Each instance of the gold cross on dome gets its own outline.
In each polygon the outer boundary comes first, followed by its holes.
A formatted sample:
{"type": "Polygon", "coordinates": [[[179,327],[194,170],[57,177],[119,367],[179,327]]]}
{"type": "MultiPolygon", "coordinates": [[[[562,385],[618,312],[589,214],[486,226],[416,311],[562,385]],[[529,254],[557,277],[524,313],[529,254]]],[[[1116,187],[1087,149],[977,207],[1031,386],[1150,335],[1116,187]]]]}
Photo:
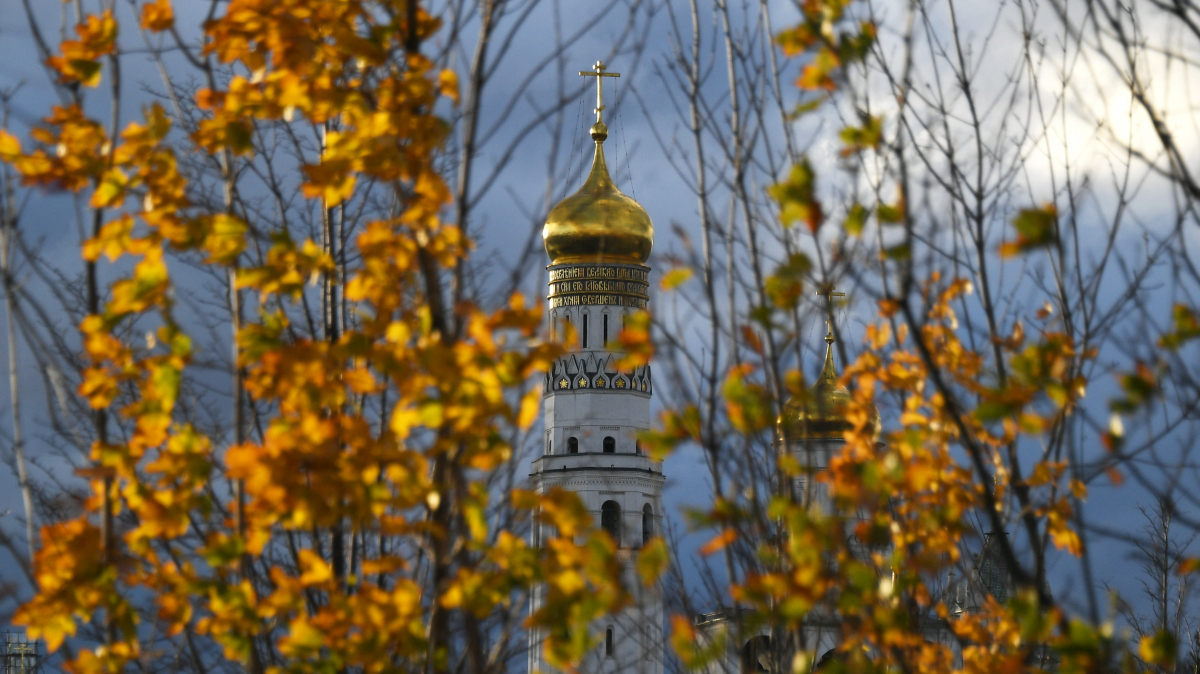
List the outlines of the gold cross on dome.
{"type": "Polygon", "coordinates": [[[828,312],[827,325],[827,333],[825,340],[827,344],[833,344],[834,338],[832,329],[833,307],[833,297],[846,297],[845,293],[835,291],[833,284],[823,284],[822,289],[817,291],[814,295],[826,297],[826,311],[828,312]]]}
{"type": "Polygon", "coordinates": [[[834,287],[832,284],[822,285],[822,289],[817,291],[815,295],[825,297],[827,302],[832,302],[832,297],[844,297],[847,295],[842,292],[836,292],[834,287]]]}
{"type": "Polygon", "coordinates": [[[606,67],[601,61],[597,61],[592,67],[593,72],[579,71],[579,76],[587,76],[596,77],[597,87],[597,103],[594,111],[597,116],[597,122],[602,122],[602,112],[605,108],[602,102],[602,78],[607,77],[620,77],[620,73],[612,73],[606,72],[606,67]]]}

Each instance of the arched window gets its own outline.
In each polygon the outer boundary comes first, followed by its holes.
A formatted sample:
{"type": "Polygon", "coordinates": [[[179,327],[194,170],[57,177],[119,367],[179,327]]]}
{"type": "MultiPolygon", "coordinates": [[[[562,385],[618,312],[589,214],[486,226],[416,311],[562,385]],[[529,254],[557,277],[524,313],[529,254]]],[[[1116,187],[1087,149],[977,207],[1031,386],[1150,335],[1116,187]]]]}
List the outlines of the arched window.
{"type": "Polygon", "coordinates": [[[653,519],[654,517],[651,505],[647,504],[643,506],[642,519],[642,545],[645,546],[654,535],[653,519]]]}
{"type": "Polygon", "coordinates": [[[577,438],[573,437],[568,437],[568,454],[574,454],[578,453],[578,442],[577,438]]]}
{"type": "Polygon", "coordinates": [[[613,656],[613,628],[610,624],[606,629],[605,646],[605,654],[608,658],[613,656]]]}
{"type": "Polygon", "coordinates": [[[844,671],[847,658],[845,653],[840,651],[836,647],[828,649],[823,656],[819,659],[814,668],[813,672],[820,672],[832,670],[835,667],[844,671]]]}
{"type": "Polygon", "coordinates": [[[609,317],[607,313],[603,313],[603,319],[602,323],[603,341],[606,346],[609,340],[608,335],[608,331],[609,317]]]}
{"type": "Polygon", "coordinates": [[[770,637],[766,635],[759,635],[746,642],[741,652],[741,674],[755,674],[769,672],[770,654],[770,637]]]}
{"type": "Polygon", "coordinates": [[[588,348],[588,314],[584,312],[582,320],[582,348],[588,348]]]}
{"type": "Polygon", "coordinates": [[[549,455],[553,453],[553,448],[552,439],[548,438],[547,440],[545,454],[549,455]]]}
{"type": "Polygon", "coordinates": [[[601,526],[614,540],[619,548],[621,544],[621,512],[620,505],[615,501],[610,500],[603,503],[601,510],[601,526]]]}
{"type": "Polygon", "coordinates": [[[606,436],[603,440],[603,453],[615,453],[615,439],[611,436],[606,436]]]}

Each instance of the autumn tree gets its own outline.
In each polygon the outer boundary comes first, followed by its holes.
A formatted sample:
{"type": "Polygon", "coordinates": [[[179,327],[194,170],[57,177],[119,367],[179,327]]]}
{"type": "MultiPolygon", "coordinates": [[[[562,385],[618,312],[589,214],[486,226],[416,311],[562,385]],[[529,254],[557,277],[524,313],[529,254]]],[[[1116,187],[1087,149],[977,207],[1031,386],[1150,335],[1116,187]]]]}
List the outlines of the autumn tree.
{"type": "MultiPolygon", "coordinates": [[[[70,38],[52,46],[32,5],[25,12],[61,100],[27,135],[6,131],[0,140],[5,172],[5,251],[19,250],[35,274],[72,278],[18,239],[19,186],[73,194],[85,224],[80,282],[60,294],[66,321],[80,326],[76,343],[34,295],[22,293],[4,256],[11,321],[41,354],[58,399],[50,414],[61,439],[83,451],[84,489],[28,486],[27,526],[47,522],[28,542],[37,594],[15,616],[54,650],[63,647],[73,671],[116,671],[131,665],[203,670],[503,670],[520,642],[526,590],[550,582],[544,623],[554,626],[548,661],[578,658],[589,618],[621,605],[628,595],[612,578],[613,546],[574,500],[558,492],[535,497],[513,476],[541,395],[530,383],[560,347],[540,339],[542,308],[509,289],[482,297],[469,255],[472,209],[496,177],[472,163],[479,149],[508,127],[481,125],[480,100],[530,9],[501,3],[448,3],[431,10],[413,3],[216,3],[190,26],[165,2],[71,6],[70,38]],[[135,122],[122,117],[130,62],[140,52],[164,75],[135,122]],[[562,531],[550,557],[535,554],[521,536],[534,515],[562,531]],[[463,86],[452,68],[473,33],[474,49],[463,86]]],[[[566,89],[537,121],[498,139],[513,144],[562,120],[576,97],[566,89]]],[[[535,72],[563,61],[570,36],[560,34],[535,72]]],[[[629,12],[630,36],[613,50],[637,50],[639,13],[629,12]]],[[[506,102],[509,114],[522,103],[518,91],[506,102]]]]}

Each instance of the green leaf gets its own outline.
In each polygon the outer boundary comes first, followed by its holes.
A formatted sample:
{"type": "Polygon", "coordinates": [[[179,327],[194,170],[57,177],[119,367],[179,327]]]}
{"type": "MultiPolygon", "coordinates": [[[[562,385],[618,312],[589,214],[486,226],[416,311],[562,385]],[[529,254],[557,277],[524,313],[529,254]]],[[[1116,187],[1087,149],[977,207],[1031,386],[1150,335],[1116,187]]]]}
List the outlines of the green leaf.
{"type": "Polygon", "coordinates": [[[1178,350],[1183,344],[1200,337],[1200,318],[1193,309],[1183,304],[1175,304],[1173,311],[1173,331],[1163,336],[1159,341],[1160,347],[1173,351],[1178,350]]]}
{"type": "Polygon", "coordinates": [[[90,87],[94,87],[98,85],[100,80],[102,66],[100,62],[96,60],[84,59],[69,59],[67,62],[69,66],[70,70],[74,71],[73,75],[85,86],[90,87]]]}
{"type": "Polygon", "coordinates": [[[1020,628],[1022,642],[1038,642],[1044,640],[1053,629],[1055,624],[1051,617],[1042,611],[1038,599],[1037,592],[1031,588],[1025,588],[1018,591],[1008,602],[1008,607],[1017,621],[1020,628]]]}
{"type": "Polygon", "coordinates": [[[1155,373],[1144,363],[1139,362],[1134,372],[1126,373],[1119,376],[1119,382],[1125,396],[1110,401],[1110,409],[1115,412],[1128,413],[1135,411],[1149,402],[1159,392],[1159,385],[1155,373]]]}
{"type": "Polygon", "coordinates": [[[655,537],[642,547],[637,557],[636,567],[644,585],[652,588],[658,581],[667,568],[669,561],[669,555],[667,547],[662,537],[655,537]]]}
{"type": "Polygon", "coordinates": [[[798,118],[808,113],[816,110],[829,99],[828,94],[822,94],[802,103],[798,104],[793,110],[791,114],[792,119],[798,118]]]}
{"type": "Polygon", "coordinates": [[[838,44],[838,51],[843,61],[847,63],[860,61],[866,57],[875,41],[878,30],[873,22],[865,21],[860,24],[859,32],[841,35],[838,44]]]}
{"type": "Polygon", "coordinates": [[[840,154],[844,157],[855,154],[867,149],[877,149],[882,137],[882,118],[874,116],[866,116],[862,125],[858,127],[852,126],[847,126],[840,131],[839,135],[845,145],[840,154]]]}
{"type": "Polygon", "coordinates": [[[1013,220],[1013,225],[1017,232],[1017,239],[1001,244],[999,251],[1002,257],[1008,257],[1051,245],[1057,242],[1057,211],[1054,204],[1048,203],[1039,208],[1022,210],[1013,220]]]}
{"type": "Polygon", "coordinates": [[[762,385],[747,378],[750,373],[748,365],[732,368],[723,386],[723,395],[726,405],[726,411],[734,427],[744,433],[755,433],[767,427],[773,420],[771,413],[770,396],[762,385]]]}
{"type": "Polygon", "coordinates": [[[788,228],[797,222],[804,222],[812,232],[816,231],[823,221],[824,217],[821,204],[815,197],[815,174],[808,159],[804,157],[792,168],[786,180],[768,188],[768,194],[780,205],[780,218],[783,225],[788,228]]]}
{"type": "Polygon", "coordinates": [[[844,222],[844,227],[847,232],[853,236],[861,236],[864,228],[868,213],[863,205],[856,203],[851,206],[844,222]]]}
{"type": "Polygon", "coordinates": [[[973,414],[978,421],[987,422],[996,421],[1010,416],[1017,411],[1017,407],[1009,404],[993,401],[982,402],[974,411],[973,414]]]}
{"type": "Polygon", "coordinates": [[[876,213],[879,222],[885,224],[897,224],[903,222],[904,218],[904,211],[901,201],[896,204],[892,205],[881,203],[877,206],[876,213]]]}
{"type": "Polygon", "coordinates": [[[776,269],[774,273],[766,279],[765,284],[766,293],[772,304],[780,308],[790,309],[796,306],[802,294],[804,276],[812,269],[811,261],[801,253],[795,253],[776,269]]]}
{"type": "Polygon", "coordinates": [[[1175,636],[1164,629],[1153,635],[1144,636],[1139,645],[1139,654],[1143,660],[1149,664],[1169,666],[1175,662],[1178,649],[1178,642],[1175,636]]]}

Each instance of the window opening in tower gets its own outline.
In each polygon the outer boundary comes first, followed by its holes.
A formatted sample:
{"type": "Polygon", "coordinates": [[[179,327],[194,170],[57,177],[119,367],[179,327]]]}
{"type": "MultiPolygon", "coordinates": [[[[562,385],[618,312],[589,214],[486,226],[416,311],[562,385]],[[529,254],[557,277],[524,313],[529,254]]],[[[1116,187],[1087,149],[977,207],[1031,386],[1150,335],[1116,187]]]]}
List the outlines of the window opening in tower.
{"type": "Polygon", "coordinates": [[[742,650],[741,657],[741,674],[755,674],[771,672],[768,668],[771,644],[769,635],[759,635],[747,641],[742,650]]]}
{"type": "Polygon", "coordinates": [[[648,544],[653,535],[653,511],[651,505],[647,504],[643,507],[642,518],[642,543],[643,547],[648,544]]]}
{"type": "Polygon", "coordinates": [[[615,439],[611,436],[606,436],[603,441],[603,453],[615,453],[615,439]]]}
{"type": "Polygon", "coordinates": [[[584,312],[582,323],[582,348],[588,348],[588,314],[584,312]]]}
{"type": "Polygon", "coordinates": [[[578,440],[574,437],[570,437],[568,440],[568,453],[573,454],[578,453],[578,440]]]}
{"type": "Polygon", "coordinates": [[[621,544],[620,529],[620,521],[621,517],[620,506],[616,501],[609,500],[602,505],[601,512],[601,526],[614,540],[619,548],[621,544]]]}

